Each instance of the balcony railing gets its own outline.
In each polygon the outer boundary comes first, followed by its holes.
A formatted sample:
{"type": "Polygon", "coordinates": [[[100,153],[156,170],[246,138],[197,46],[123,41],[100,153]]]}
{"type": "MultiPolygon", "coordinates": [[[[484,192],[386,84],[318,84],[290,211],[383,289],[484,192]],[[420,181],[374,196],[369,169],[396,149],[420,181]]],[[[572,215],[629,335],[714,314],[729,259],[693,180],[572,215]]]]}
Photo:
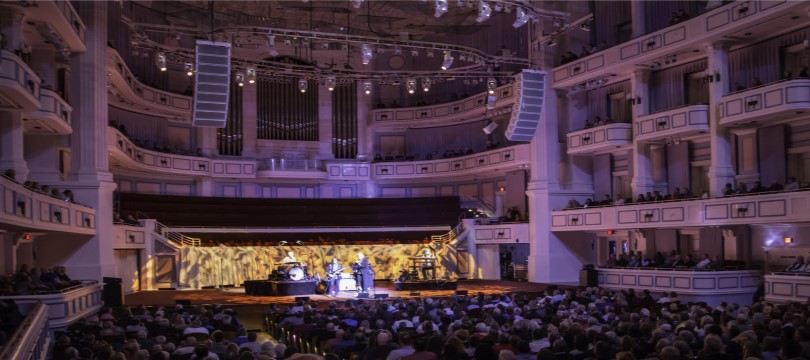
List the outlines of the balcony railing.
{"type": "MultiPolygon", "coordinates": [[[[529,161],[529,143],[486,151],[461,157],[416,161],[386,162],[375,162],[371,164],[372,171],[371,176],[378,179],[415,178],[426,178],[446,176],[454,176],[491,171],[496,168],[500,171],[504,171],[508,168],[516,168],[527,165],[529,161]]],[[[328,173],[332,176],[331,166],[328,173]]]]}
{"type": "Polygon", "coordinates": [[[85,41],[86,27],[81,18],[73,7],[70,1],[64,0],[48,0],[46,1],[37,1],[36,7],[30,7],[31,11],[26,11],[26,19],[35,22],[43,22],[48,24],[48,30],[56,34],[49,39],[55,45],[63,46],[71,52],[83,52],[86,50],[85,41]]]}
{"type": "Polygon", "coordinates": [[[498,87],[492,95],[485,92],[471,96],[467,98],[447,103],[427,106],[403,108],[392,108],[376,109],[371,112],[376,124],[380,126],[390,125],[395,126],[401,126],[418,123],[421,127],[428,123],[432,125],[445,124],[461,121],[468,122],[479,116],[483,119],[488,110],[503,108],[505,113],[511,111],[511,104],[515,98],[512,84],[498,87]],[[494,98],[494,103],[488,104],[490,96],[494,98]]]}
{"type": "Polygon", "coordinates": [[[47,355],[50,341],[49,330],[48,315],[49,307],[41,302],[37,302],[35,306],[30,310],[24,319],[17,327],[16,331],[7,340],[5,346],[0,353],[0,360],[12,360],[21,359],[32,360],[47,359],[47,355]]]}
{"type": "Polygon", "coordinates": [[[27,189],[22,185],[4,177],[0,176],[0,198],[2,206],[2,212],[0,212],[0,223],[22,227],[33,230],[40,230],[60,231],[81,234],[95,234],[95,211],[91,208],[78,204],[67,202],[61,199],[27,189]]]}
{"type": "Polygon", "coordinates": [[[48,305],[48,321],[50,330],[63,330],[69,325],[79,319],[90,315],[98,311],[102,304],[101,293],[102,289],[102,285],[95,281],[85,281],[82,285],[61,291],[41,294],[18,295],[0,296],[0,301],[7,300],[12,300],[19,306],[21,313],[29,313],[40,303],[48,305]]]}
{"type": "Polygon", "coordinates": [[[26,111],[32,111],[40,109],[40,79],[30,67],[18,56],[14,53],[3,48],[0,52],[0,92],[3,96],[11,104],[3,104],[9,106],[26,111]]]}
{"type": "Polygon", "coordinates": [[[591,154],[608,151],[626,146],[632,144],[632,124],[628,123],[613,123],[571,132],[567,135],[568,143],[568,155],[582,155],[591,154]]]}
{"type": "Polygon", "coordinates": [[[252,160],[235,160],[213,159],[205,157],[190,156],[159,152],[141,148],[137,146],[119,131],[113,127],[108,127],[107,133],[108,148],[112,156],[120,161],[120,166],[152,171],[152,172],[192,176],[205,176],[235,178],[256,178],[256,162],[252,160]]]}
{"type": "Polygon", "coordinates": [[[558,88],[570,87],[596,78],[626,72],[621,68],[626,68],[629,61],[635,64],[650,62],[681,51],[679,61],[689,61],[682,56],[689,56],[683,50],[689,48],[702,48],[704,44],[723,39],[732,34],[779,17],[793,11],[804,13],[804,6],[801,2],[758,0],[741,1],[709,11],[701,15],[649,34],[644,35],[577,60],[554,68],[553,75],[554,86],[558,88]]]}
{"type": "Polygon", "coordinates": [[[41,123],[41,129],[36,129],[32,130],[26,129],[27,132],[50,134],[70,134],[72,131],[71,120],[72,122],[72,107],[55,92],[51,90],[42,88],[40,91],[40,109],[26,115],[26,119],[35,120],[41,123]]]}
{"type": "Polygon", "coordinates": [[[634,139],[638,141],[658,141],[684,137],[698,133],[706,133],[709,129],[709,114],[707,105],[691,105],[638,117],[634,126],[634,139]]]}
{"type": "Polygon", "coordinates": [[[719,105],[720,125],[738,125],[755,124],[759,126],[766,126],[770,123],[794,119],[806,118],[805,112],[810,111],[810,79],[802,78],[781,81],[740,91],[725,96],[719,105]]]}
{"type": "Polygon", "coordinates": [[[568,231],[649,228],[661,228],[685,226],[712,226],[719,225],[775,223],[808,220],[805,212],[810,206],[810,191],[784,191],[778,192],[751,194],[710,199],[677,200],[660,202],[552,211],[552,231],[568,231]]]}
{"type": "Polygon", "coordinates": [[[780,303],[793,302],[805,302],[810,296],[810,273],[803,272],[801,273],[773,273],[765,275],[765,298],[767,301],[780,303]]]}
{"type": "Polygon", "coordinates": [[[166,91],[155,89],[139,82],[118,53],[113,48],[108,48],[107,66],[110,79],[116,90],[111,96],[109,100],[112,106],[125,108],[132,111],[153,115],[157,113],[172,121],[186,123],[190,123],[193,97],[176,94],[166,91]]]}

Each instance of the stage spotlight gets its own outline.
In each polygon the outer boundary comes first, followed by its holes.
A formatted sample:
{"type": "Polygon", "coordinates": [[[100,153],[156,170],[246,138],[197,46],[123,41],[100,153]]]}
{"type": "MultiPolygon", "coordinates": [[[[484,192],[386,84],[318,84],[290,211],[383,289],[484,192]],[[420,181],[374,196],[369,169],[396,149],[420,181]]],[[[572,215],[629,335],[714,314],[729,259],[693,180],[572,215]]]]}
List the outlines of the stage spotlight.
{"type": "Polygon", "coordinates": [[[490,17],[492,13],[492,9],[489,4],[482,0],[482,1],[479,2],[479,13],[477,19],[476,17],[476,21],[480,23],[485,21],[490,18],[490,17]]]}
{"type": "Polygon", "coordinates": [[[432,83],[431,79],[427,78],[423,78],[425,79],[422,79],[422,87],[424,92],[429,92],[432,83]]]}
{"type": "Polygon", "coordinates": [[[517,10],[516,15],[516,19],[512,26],[515,28],[519,28],[526,24],[532,17],[531,15],[526,12],[525,8],[521,7],[518,7],[517,10]]]}
{"type": "Polygon", "coordinates": [[[240,73],[237,73],[236,76],[236,81],[237,85],[241,87],[244,86],[244,74],[240,73]]]}
{"type": "Polygon", "coordinates": [[[447,12],[448,8],[448,0],[435,0],[435,12],[434,17],[439,18],[447,12]]]}
{"type": "Polygon", "coordinates": [[[415,92],[417,84],[416,83],[416,79],[410,78],[406,80],[406,87],[409,94],[413,94],[415,92]]]}
{"type": "Polygon", "coordinates": [[[247,71],[247,75],[248,83],[253,84],[256,82],[256,70],[253,68],[248,68],[247,71]]]}
{"type": "Polygon", "coordinates": [[[306,79],[299,79],[298,82],[298,88],[302,94],[306,92],[308,87],[308,83],[306,79]]]}
{"type": "Polygon", "coordinates": [[[330,91],[334,91],[336,84],[336,77],[333,75],[327,77],[326,82],[327,89],[330,91]]]}
{"type": "Polygon", "coordinates": [[[193,76],[193,70],[194,72],[193,64],[191,63],[186,63],[185,66],[185,70],[188,77],[193,76]]]}
{"type": "Polygon", "coordinates": [[[488,94],[494,94],[497,87],[497,82],[495,78],[489,78],[487,81],[488,94]]]}
{"type": "Polygon", "coordinates": [[[372,59],[373,57],[373,52],[371,46],[368,44],[362,44],[361,47],[362,64],[364,65],[368,65],[372,59]]]}
{"type": "Polygon", "coordinates": [[[444,51],[444,61],[441,67],[443,71],[444,70],[447,70],[452,66],[454,58],[452,56],[450,52],[451,51],[444,51]]]}
{"type": "Polygon", "coordinates": [[[363,88],[366,95],[370,95],[372,91],[372,86],[371,81],[366,80],[366,81],[363,82],[363,88]]]}
{"type": "Polygon", "coordinates": [[[275,46],[275,36],[271,35],[267,35],[268,43],[268,47],[269,55],[272,57],[277,57],[279,54],[275,46]]]}
{"type": "Polygon", "coordinates": [[[163,53],[158,53],[156,59],[156,63],[160,71],[164,72],[167,71],[167,64],[166,55],[163,53]]]}

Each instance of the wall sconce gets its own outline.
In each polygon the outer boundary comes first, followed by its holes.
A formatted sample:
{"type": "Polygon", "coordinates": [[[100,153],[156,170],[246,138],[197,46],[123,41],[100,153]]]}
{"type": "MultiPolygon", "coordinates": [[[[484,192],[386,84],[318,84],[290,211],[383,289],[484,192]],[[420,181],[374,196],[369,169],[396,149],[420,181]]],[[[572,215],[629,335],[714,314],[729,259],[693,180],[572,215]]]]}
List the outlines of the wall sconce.
{"type": "Polygon", "coordinates": [[[628,104],[634,105],[643,103],[640,96],[633,96],[633,94],[627,94],[626,99],[628,104]]]}
{"type": "Polygon", "coordinates": [[[748,2],[744,2],[746,3],[741,4],[738,9],[738,14],[741,16],[746,16],[749,9],[749,5],[748,2]]]}
{"type": "Polygon", "coordinates": [[[785,244],[792,244],[793,242],[793,238],[791,237],[784,237],[784,239],[783,239],[785,244]]]}
{"type": "Polygon", "coordinates": [[[706,70],[704,80],[707,82],[719,82],[720,80],[720,73],[711,71],[710,70],[706,70]]]}

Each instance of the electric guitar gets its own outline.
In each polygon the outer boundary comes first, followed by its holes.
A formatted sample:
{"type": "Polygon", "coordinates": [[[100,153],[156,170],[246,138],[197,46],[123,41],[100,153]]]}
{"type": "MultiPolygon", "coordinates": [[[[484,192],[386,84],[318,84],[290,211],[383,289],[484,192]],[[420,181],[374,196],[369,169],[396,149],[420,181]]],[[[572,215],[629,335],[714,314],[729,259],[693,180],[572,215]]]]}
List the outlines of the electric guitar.
{"type": "Polygon", "coordinates": [[[335,269],[331,269],[333,270],[331,272],[327,272],[326,279],[328,281],[330,281],[334,279],[339,277],[339,275],[343,270],[343,266],[341,265],[337,265],[339,266],[335,269]]]}

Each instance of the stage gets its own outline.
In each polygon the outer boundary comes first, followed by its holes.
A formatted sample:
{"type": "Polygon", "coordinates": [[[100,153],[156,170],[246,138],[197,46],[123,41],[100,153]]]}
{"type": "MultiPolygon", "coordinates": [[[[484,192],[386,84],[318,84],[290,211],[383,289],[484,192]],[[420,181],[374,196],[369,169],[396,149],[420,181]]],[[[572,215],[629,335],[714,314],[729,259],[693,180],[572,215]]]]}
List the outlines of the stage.
{"type": "Polygon", "coordinates": [[[417,291],[440,290],[457,290],[458,285],[458,281],[436,280],[426,280],[424,281],[397,281],[393,282],[393,287],[395,291],[417,291]]]}
{"type": "MultiPolygon", "coordinates": [[[[247,295],[242,287],[232,288],[196,290],[174,290],[142,291],[125,295],[125,305],[174,305],[177,300],[189,301],[193,304],[256,304],[293,303],[296,296],[265,296],[247,295]]],[[[546,289],[546,284],[513,281],[477,280],[458,280],[457,285],[457,290],[417,290],[420,296],[440,297],[453,295],[457,291],[466,291],[471,295],[480,292],[488,295],[514,292],[527,293],[538,293],[546,289]]],[[[375,281],[375,291],[368,293],[372,299],[377,295],[387,296],[391,298],[410,298],[417,297],[417,295],[411,295],[412,290],[394,290],[392,281],[375,281]]],[[[341,291],[336,299],[325,295],[298,295],[309,297],[311,301],[320,302],[354,299],[356,291],[341,291]]]]}
{"type": "Polygon", "coordinates": [[[286,281],[264,280],[247,280],[244,284],[244,291],[246,295],[265,296],[285,296],[308,295],[313,295],[316,293],[317,281],[313,280],[286,281]]]}

